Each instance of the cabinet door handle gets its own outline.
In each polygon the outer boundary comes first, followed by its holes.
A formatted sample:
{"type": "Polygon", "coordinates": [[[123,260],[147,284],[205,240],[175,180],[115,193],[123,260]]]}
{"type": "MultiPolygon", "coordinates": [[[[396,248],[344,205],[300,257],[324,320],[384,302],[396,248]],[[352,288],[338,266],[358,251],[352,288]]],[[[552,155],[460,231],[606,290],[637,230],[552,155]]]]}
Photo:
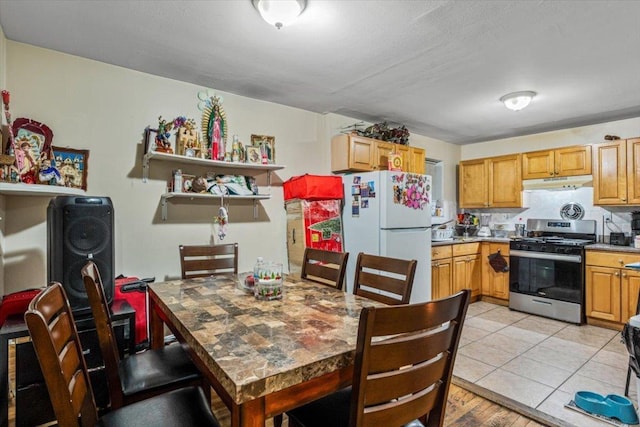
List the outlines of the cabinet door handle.
{"type": "Polygon", "coordinates": [[[619,272],[615,272],[614,275],[617,277],[620,275],[619,272]]]}
{"type": "Polygon", "coordinates": [[[293,229],[292,232],[292,243],[295,244],[296,242],[295,233],[295,229],[293,229]]]}
{"type": "Polygon", "coordinates": [[[626,277],[627,275],[626,271],[625,273],[624,271],[622,274],[622,277],[626,277]]]}

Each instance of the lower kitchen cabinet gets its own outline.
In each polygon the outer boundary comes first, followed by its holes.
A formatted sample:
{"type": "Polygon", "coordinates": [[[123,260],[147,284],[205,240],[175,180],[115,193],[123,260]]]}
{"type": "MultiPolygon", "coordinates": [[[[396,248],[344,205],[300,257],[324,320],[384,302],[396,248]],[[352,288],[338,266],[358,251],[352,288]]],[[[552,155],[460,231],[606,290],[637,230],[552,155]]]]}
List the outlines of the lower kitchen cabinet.
{"type": "Polygon", "coordinates": [[[508,300],[509,296],[509,271],[496,272],[489,262],[489,255],[496,253],[501,253],[509,265],[509,243],[487,242],[483,242],[482,245],[482,295],[484,295],[503,300],[508,300]]]}
{"type": "Polygon", "coordinates": [[[431,286],[432,298],[434,300],[443,298],[452,295],[452,279],[453,275],[452,266],[452,245],[442,246],[432,247],[432,257],[431,272],[432,282],[431,286]]]}
{"type": "Polygon", "coordinates": [[[621,327],[631,316],[635,315],[640,287],[640,271],[623,268],[625,264],[637,261],[637,254],[628,254],[617,252],[604,252],[587,250],[586,257],[586,269],[585,278],[586,286],[585,311],[588,320],[597,322],[602,321],[611,323],[615,326],[621,327]]]}
{"type": "Polygon", "coordinates": [[[480,296],[481,290],[482,274],[480,258],[480,242],[469,243],[456,245],[452,245],[452,266],[453,272],[452,293],[454,294],[463,289],[471,289],[472,293],[471,298],[475,300],[480,296]]]}

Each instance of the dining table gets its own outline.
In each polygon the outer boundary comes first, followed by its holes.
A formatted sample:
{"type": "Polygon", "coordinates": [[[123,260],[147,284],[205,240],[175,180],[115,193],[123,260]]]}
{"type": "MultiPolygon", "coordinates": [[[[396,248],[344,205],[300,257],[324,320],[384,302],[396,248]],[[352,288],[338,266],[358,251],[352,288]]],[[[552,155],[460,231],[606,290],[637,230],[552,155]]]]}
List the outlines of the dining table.
{"type": "Polygon", "coordinates": [[[321,284],[290,276],[283,279],[282,299],[261,300],[254,297],[252,290],[244,286],[244,275],[227,275],[149,283],[150,342],[153,349],[164,345],[165,325],[189,351],[193,360],[229,410],[232,427],[263,427],[267,419],[350,385],[352,380],[360,312],[365,306],[382,306],[380,303],[321,284]]]}

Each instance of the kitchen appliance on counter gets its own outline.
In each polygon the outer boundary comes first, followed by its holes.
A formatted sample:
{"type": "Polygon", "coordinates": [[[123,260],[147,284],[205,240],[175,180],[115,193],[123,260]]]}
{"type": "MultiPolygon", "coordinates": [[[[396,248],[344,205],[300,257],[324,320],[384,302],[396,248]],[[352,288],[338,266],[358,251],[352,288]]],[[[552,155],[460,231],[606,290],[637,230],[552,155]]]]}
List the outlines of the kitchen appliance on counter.
{"type": "Polygon", "coordinates": [[[491,214],[487,213],[484,213],[480,214],[480,228],[477,233],[477,236],[483,237],[487,237],[491,236],[491,230],[489,226],[490,221],[491,217],[491,214]]]}
{"type": "Polygon", "coordinates": [[[423,302],[431,299],[431,188],[431,176],[404,172],[386,171],[356,173],[342,176],[345,196],[345,207],[343,215],[344,250],[350,253],[346,273],[347,292],[352,293],[355,267],[359,252],[382,256],[418,261],[416,269],[410,302],[423,302]]]}
{"type": "Polygon", "coordinates": [[[633,214],[632,215],[631,225],[632,235],[631,237],[632,241],[635,236],[640,235],[640,211],[635,211],[631,213],[633,214]]]}
{"type": "Polygon", "coordinates": [[[627,246],[628,244],[627,238],[623,232],[610,232],[610,236],[609,236],[611,245],[622,246],[627,246]]]}
{"type": "Polygon", "coordinates": [[[586,220],[528,219],[527,223],[528,237],[515,239],[510,242],[509,305],[511,309],[578,324],[583,323],[585,318],[584,308],[585,292],[585,246],[596,242],[596,220],[586,220]]]}

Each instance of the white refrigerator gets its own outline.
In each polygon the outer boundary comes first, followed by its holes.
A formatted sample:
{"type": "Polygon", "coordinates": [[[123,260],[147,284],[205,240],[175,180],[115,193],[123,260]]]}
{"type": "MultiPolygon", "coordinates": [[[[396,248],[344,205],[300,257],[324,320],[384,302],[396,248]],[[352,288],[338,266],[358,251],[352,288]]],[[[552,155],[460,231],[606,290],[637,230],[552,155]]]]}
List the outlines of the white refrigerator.
{"type": "Polygon", "coordinates": [[[418,260],[410,301],[411,303],[431,301],[431,176],[391,171],[378,171],[343,175],[345,201],[343,213],[344,250],[349,253],[346,275],[347,292],[352,292],[358,253],[363,252],[375,255],[397,258],[418,260]]]}

